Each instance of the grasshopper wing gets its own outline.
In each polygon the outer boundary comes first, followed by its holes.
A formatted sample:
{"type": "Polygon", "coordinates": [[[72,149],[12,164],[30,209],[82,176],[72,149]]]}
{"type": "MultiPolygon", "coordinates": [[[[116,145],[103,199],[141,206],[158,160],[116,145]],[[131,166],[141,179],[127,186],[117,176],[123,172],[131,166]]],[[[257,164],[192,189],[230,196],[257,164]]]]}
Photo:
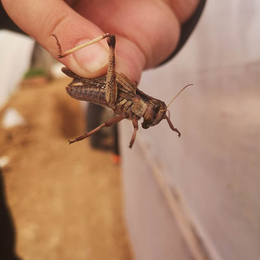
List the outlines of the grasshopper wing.
{"type": "Polygon", "coordinates": [[[129,80],[123,73],[116,73],[116,79],[117,85],[121,95],[127,98],[131,98],[135,96],[136,95],[137,83],[134,83],[129,80]]]}

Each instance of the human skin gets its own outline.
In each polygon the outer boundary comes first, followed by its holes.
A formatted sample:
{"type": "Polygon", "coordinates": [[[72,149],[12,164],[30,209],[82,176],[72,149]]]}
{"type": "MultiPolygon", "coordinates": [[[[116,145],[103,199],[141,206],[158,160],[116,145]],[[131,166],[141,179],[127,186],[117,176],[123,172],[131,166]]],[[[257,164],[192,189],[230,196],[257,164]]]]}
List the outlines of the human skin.
{"type": "MultiPolygon", "coordinates": [[[[84,41],[90,40],[103,34],[108,32],[116,35],[116,71],[124,73],[130,80],[138,82],[141,76],[142,71],[155,66],[159,64],[169,56],[175,49],[180,35],[180,27],[194,12],[200,0],[67,0],[63,1],[59,0],[1,0],[6,11],[13,21],[25,32],[31,36],[57,59],[58,50],[54,38],[49,35],[53,34],[57,34],[63,50],[67,50],[84,41]]],[[[100,42],[82,49],[66,57],[58,60],[75,73],[83,77],[92,78],[102,75],[106,73],[108,59],[108,47],[105,39],[100,42]]]]}

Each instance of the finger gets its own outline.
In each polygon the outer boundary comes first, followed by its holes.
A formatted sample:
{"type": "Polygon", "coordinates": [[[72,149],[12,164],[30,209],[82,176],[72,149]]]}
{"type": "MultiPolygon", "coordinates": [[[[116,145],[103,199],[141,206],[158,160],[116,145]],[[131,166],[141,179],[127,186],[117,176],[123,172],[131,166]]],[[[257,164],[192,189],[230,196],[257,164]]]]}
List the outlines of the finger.
{"type": "MultiPolygon", "coordinates": [[[[145,0],[141,1],[137,0],[126,1],[112,0],[109,1],[105,0],[90,0],[86,1],[78,1],[74,7],[79,13],[93,22],[105,31],[111,32],[121,36],[125,39],[125,44],[129,39],[140,51],[141,55],[144,60],[144,68],[150,68],[159,64],[169,56],[174,50],[178,41],[180,33],[180,24],[175,14],[169,6],[165,2],[167,1],[149,0],[145,0]]],[[[129,55],[133,49],[127,49],[127,46],[118,42],[116,50],[117,50],[117,55],[128,55],[130,56],[130,59],[139,61],[136,63],[140,64],[140,57],[129,55]]]]}
{"type": "MultiPolygon", "coordinates": [[[[19,27],[34,38],[56,58],[58,53],[55,41],[50,35],[54,33],[57,35],[64,50],[69,49],[82,41],[90,40],[103,34],[103,31],[91,22],[82,17],[74,11],[62,1],[52,0],[39,1],[29,0],[3,0],[3,5],[9,15],[19,27]]],[[[78,51],[73,54],[66,57],[60,61],[71,70],[78,75],[85,77],[96,77],[106,73],[108,58],[108,49],[105,41],[103,41],[78,51]]]]}
{"type": "Polygon", "coordinates": [[[201,0],[171,0],[167,2],[169,3],[168,4],[172,10],[173,10],[176,15],[178,19],[182,24],[186,22],[194,12],[196,9],[200,1],[201,0]]]}

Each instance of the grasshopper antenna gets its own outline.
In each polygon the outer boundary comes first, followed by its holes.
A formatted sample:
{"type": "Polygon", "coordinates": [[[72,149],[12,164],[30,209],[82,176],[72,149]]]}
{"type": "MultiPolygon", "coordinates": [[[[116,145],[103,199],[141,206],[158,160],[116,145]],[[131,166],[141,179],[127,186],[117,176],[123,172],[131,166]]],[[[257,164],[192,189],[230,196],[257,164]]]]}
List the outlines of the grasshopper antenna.
{"type": "Polygon", "coordinates": [[[193,85],[194,84],[189,84],[187,85],[181,89],[178,93],[171,101],[167,106],[166,108],[168,108],[175,99],[180,95],[182,91],[188,87],[193,85]]]}

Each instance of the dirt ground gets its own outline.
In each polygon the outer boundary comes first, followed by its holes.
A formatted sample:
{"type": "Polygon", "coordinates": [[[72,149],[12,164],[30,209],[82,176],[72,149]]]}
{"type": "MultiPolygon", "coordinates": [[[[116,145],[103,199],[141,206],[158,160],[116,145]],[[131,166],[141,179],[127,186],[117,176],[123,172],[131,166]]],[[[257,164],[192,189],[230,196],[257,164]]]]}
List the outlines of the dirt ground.
{"type": "MultiPolygon", "coordinates": [[[[132,259],[129,248],[123,218],[122,199],[120,183],[120,166],[112,163],[112,154],[91,149],[87,140],[69,146],[67,140],[72,139],[84,132],[84,118],[79,102],[70,98],[64,89],[70,80],[62,79],[38,86],[25,86],[13,96],[6,107],[14,107],[26,120],[28,125],[16,127],[8,130],[0,129],[0,156],[6,156],[10,157],[10,162],[3,170],[7,199],[16,227],[16,250],[21,259],[32,260],[79,260],[83,259],[100,260],[128,260],[132,259]]],[[[0,111],[0,121],[4,112],[0,111]]]]}

